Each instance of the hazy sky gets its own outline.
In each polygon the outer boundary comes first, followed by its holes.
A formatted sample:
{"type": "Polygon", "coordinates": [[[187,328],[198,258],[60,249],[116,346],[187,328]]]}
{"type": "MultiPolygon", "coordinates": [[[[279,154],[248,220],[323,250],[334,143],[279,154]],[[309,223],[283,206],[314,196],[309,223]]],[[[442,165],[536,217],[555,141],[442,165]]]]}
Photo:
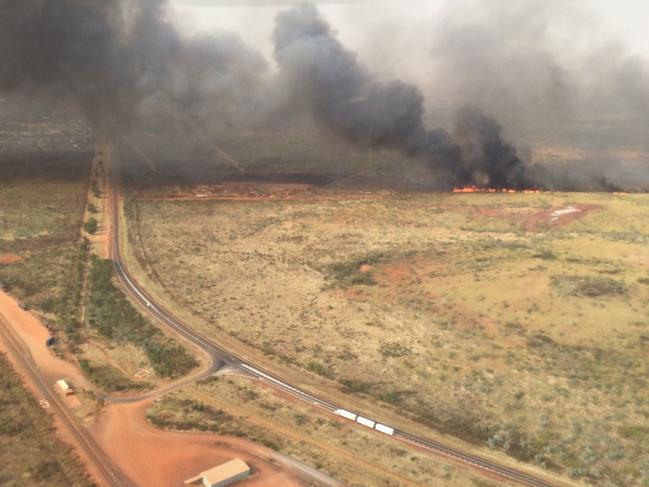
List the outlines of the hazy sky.
{"type": "MultiPolygon", "coordinates": [[[[440,8],[454,4],[449,0],[362,0],[345,4],[330,4],[324,1],[320,5],[320,9],[339,31],[341,38],[353,48],[364,51],[364,38],[371,38],[382,33],[399,32],[401,37],[409,34],[425,35],[427,29],[433,29],[440,8]]],[[[649,37],[647,33],[646,20],[649,16],[649,3],[645,0],[537,0],[538,5],[552,3],[557,14],[558,35],[568,35],[574,29],[578,31],[591,27],[590,38],[593,42],[600,42],[604,39],[620,41],[633,51],[641,55],[649,55],[649,37]],[[561,10],[576,13],[577,17],[568,22],[561,18],[561,10]]],[[[234,2],[219,0],[171,0],[186,28],[203,31],[217,29],[236,31],[248,42],[267,51],[274,17],[283,4],[291,4],[290,0],[276,1],[253,0],[234,2]],[[280,4],[280,6],[250,6],[256,3],[280,4]],[[244,6],[222,6],[230,3],[246,4],[244,6]]],[[[495,2],[488,0],[480,0],[485,6],[495,2]]]]}

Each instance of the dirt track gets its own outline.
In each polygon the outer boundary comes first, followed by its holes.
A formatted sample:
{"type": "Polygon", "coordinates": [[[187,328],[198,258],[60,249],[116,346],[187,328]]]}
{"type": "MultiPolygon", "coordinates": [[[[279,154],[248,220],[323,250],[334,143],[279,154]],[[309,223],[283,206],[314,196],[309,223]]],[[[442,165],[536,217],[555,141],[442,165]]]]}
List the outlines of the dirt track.
{"type": "Polygon", "coordinates": [[[114,404],[105,408],[101,420],[91,428],[94,437],[108,454],[125,472],[133,481],[142,486],[175,486],[182,485],[183,481],[196,475],[200,472],[235,458],[240,458],[250,465],[255,473],[249,480],[240,483],[241,486],[273,487],[277,486],[294,487],[306,485],[298,479],[286,473],[276,462],[271,463],[268,459],[276,456],[272,451],[245,440],[208,434],[178,433],[161,431],[151,426],[145,419],[146,408],[150,405],[150,401],[133,404],[114,404]]]}

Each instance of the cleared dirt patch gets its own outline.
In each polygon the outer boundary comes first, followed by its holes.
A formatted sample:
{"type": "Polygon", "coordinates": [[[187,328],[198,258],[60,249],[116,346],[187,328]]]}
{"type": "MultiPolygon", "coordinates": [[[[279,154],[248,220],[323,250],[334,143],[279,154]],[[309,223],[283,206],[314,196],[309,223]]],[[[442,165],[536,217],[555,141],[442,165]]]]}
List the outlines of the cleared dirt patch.
{"type": "Polygon", "coordinates": [[[3,254],[0,254],[0,265],[10,265],[21,261],[23,259],[20,256],[12,253],[7,253],[3,254]]]}
{"type": "Polygon", "coordinates": [[[110,405],[104,412],[102,420],[91,428],[93,433],[105,450],[139,486],[173,486],[182,485],[183,481],[194,476],[200,472],[235,458],[240,458],[251,466],[254,473],[248,480],[241,482],[241,486],[269,487],[274,486],[296,487],[308,485],[279,464],[273,457],[272,451],[240,438],[222,437],[210,434],[165,432],[152,427],[145,419],[145,410],[149,403],[140,403],[131,405],[110,405]]]}
{"type": "Polygon", "coordinates": [[[527,219],[526,228],[527,231],[537,231],[546,226],[564,226],[583,218],[592,211],[602,209],[603,206],[595,204],[573,204],[560,207],[556,207],[533,214],[527,219]]]}

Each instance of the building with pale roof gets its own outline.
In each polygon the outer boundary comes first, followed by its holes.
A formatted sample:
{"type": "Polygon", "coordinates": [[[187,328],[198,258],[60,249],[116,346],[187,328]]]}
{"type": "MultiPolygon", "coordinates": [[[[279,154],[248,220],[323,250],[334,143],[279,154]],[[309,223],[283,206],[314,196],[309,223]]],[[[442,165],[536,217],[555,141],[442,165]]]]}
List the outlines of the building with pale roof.
{"type": "Polygon", "coordinates": [[[249,476],[251,472],[250,468],[245,462],[240,459],[235,459],[203,472],[194,478],[186,481],[185,484],[189,484],[197,482],[201,480],[204,487],[224,487],[245,478],[249,476]]]}

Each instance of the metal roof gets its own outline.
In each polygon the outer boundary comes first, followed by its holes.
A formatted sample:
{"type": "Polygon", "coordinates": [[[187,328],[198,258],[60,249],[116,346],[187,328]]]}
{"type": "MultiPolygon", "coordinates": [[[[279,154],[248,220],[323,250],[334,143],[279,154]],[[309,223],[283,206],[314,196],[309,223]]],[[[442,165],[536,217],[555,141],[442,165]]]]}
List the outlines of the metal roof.
{"type": "Polygon", "coordinates": [[[213,485],[241,474],[250,472],[250,467],[243,461],[237,458],[221,465],[201,473],[202,478],[211,485],[213,485]]]}

